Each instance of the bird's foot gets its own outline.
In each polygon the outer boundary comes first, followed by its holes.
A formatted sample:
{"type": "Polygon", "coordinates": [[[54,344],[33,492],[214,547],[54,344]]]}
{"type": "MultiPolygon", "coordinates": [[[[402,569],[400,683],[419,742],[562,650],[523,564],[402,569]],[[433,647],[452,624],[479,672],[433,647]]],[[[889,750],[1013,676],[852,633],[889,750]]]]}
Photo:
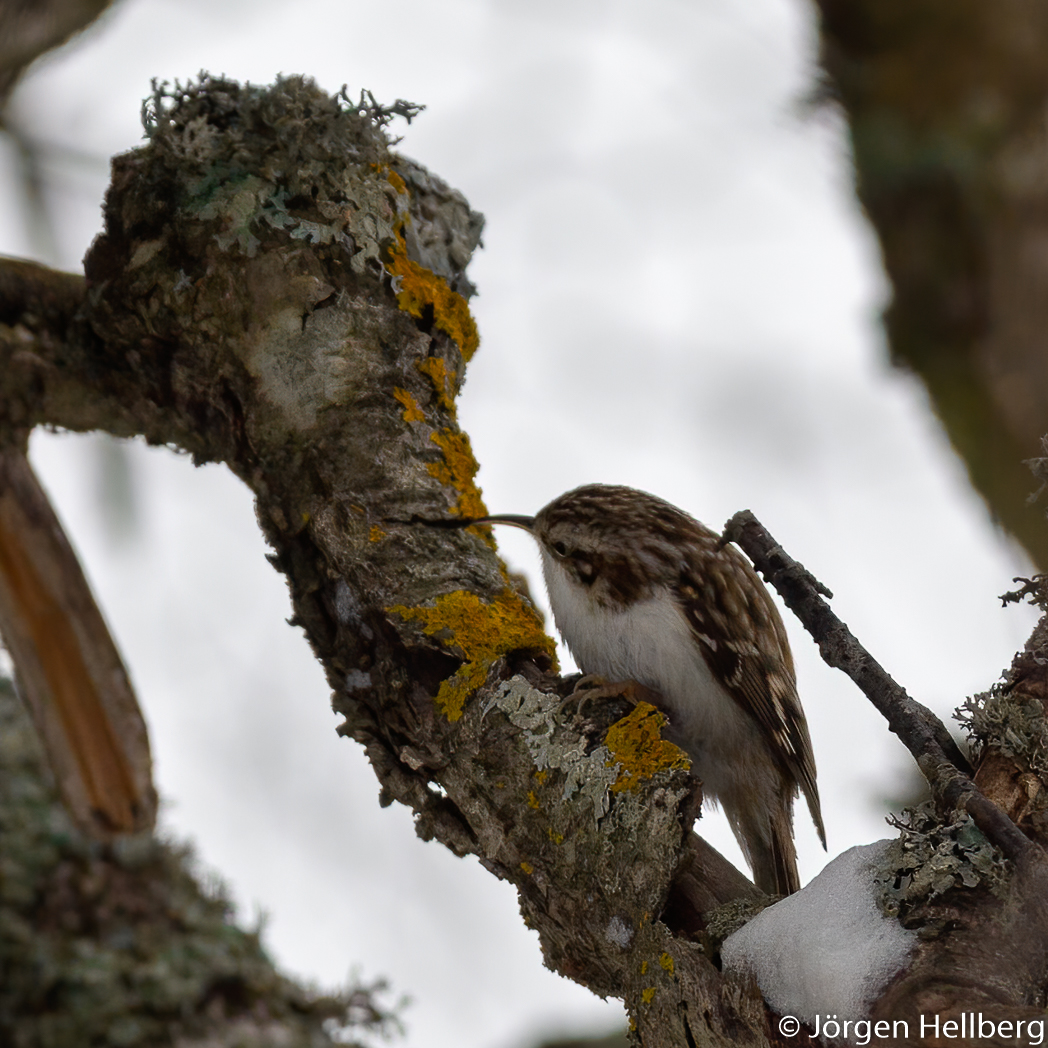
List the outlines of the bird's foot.
{"type": "Polygon", "coordinates": [[[589,674],[579,678],[569,699],[578,702],[578,712],[581,713],[586,705],[596,701],[619,698],[623,699],[633,706],[645,700],[645,694],[651,694],[648,689],[632,680],[618,681],[609,681],[599,674],[589,674]]]}
{"type": "Polygon", "coordinates": [[[610,682],[598,674],[590,674],[581,677],[575,684],[572,692],[564,699],[561,709],[574,703],[574,723],[584,734],[599,733],[639,703],[645,701],[657,706],[658,698],[656,693],[634,681],[624,681],[610,682]]]}

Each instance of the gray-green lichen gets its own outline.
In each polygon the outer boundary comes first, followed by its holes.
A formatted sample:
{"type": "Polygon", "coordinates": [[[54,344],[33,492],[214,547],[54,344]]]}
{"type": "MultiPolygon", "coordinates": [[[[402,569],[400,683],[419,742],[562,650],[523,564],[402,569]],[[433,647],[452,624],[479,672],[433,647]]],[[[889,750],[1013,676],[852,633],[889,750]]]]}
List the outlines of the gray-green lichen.
{"type": "Polygon", "coordinates": [[[328,97],[305,77],[281,77],[273,87],[237,83],[203,74],[198,82],[153,85],[153,93],[143,104],[143,126],[154,150],[167,154],[183,174],[182,209],[203,219],[221,219],[225,227],[213,236],[223,251],[235,247],[253,258],[259,247],[258,231],[264,226],[287,231],[291,237],[315,244],[340,243],[354,272],[362,273],[368,264],[380,270],[382,248],[393,240],[396,227],[406,216],[407,197],[389,179],[389,142],[384,129],[395,114],[411,119],[421,108],[401,101],[388,108],[364,97],[354,105],[344,93],[328,97]],[[244,157],[252,157],[252,171],[244,167],[244,157]]]}
{"type": "Polygon", "coordinates": [[[993,747],[1007,756],[1023,763],[1040,776],[1048,775],[1048,720],[1045,716],[1043,704],[1037,699],[1012,691],[1003,684],[967,699],[957,712],[958,719],[967,730],[975,759],[979,758],[987,747],[993,747]]]}
{"type": "Polygon", "coordinates": [[[484,216],[472,210],[462,193],[450,187],[419,164],[405,157],[399,157],[394,164],[395,171],[403,178],[416,207],[411,220],[405,228],[406,247],[410,257],[443,279],[457,292],[467,299],[477,291],[465,274],[469,260],[480,243],[484,224],[484,216]]]}
{"type": "Polygon", "coordinates": [[[341,247],[354,273],[381,272],[386,253],[402,229],[409,256],[468,298],[475,291],[464,271],[480,240],[484,217],[471,209],[463,196],[417,163],[391,152],[387,128],[394,116],[411,121],[423,107],[399,100],[390,106],[381,105],[367,92],[354,104],[343,90],[330,97],[306,77],[280,77],[273,86],[245,85],[203,74],[197,82],[154,85],[143,105],[143,125],[153,150],[167,156],[182,178],[180,208],[201,219],[220,219],[224,227],[213,235],[221,250],[237,249],[252,258],[258,250],[263,229],[285,230],[293,240],[341,247]]]}
{"type": "Polygon", "coordinates": [[[703,914],[706,926],[703,936],[703,948],[710,957],[717,957],[724,941],[755,917],[774,900],[770,897],[758,900],[738,898],[708,911],[703,914]]]}
{"type": "Polygon", "coordinates": [[[1007,861],[977,827],[966,812],[952,812],[948,821],[942,820],[930,801],[905,810],[901,819],[894,821],[901,834],[885,851],[875,878],[880,906],[886,915],[897,916],[904,921],[923,903],[930,901],[957,887],[973,888],[981,884],[998,894],[1003,887],[1007,873],[1007,861]]]}
{"type": "Polygon", "coordinates": [[[485,714],[493,707],[503,712],[516,727],[522,729],[524,741],[538,771],[553,770],[562,772],[565,777],[562,800],[568,800],[577,794],[592,807],[594,818],[597,822],[608,812],[611,787],[618,777],[619,767],[606,746],[600,744],[587,755],[585,741],[582,737],[558,738],[554,718],[563,703],[559,696],[542,692],[534,688],[522,677],[516,676],[502,684],[485,706],[485,714]]]}
{"type": "Polygon", "coordinates": [[[397,1017],[377,1001],[378,984],[325,995],[299,985],[277,972],[261,946],[258,933],[241,930],[233,921],[231,905],[220,884],[203,888],[193,874],[193,856],[188,849],[145,835],[102,848],[77,833],[59,801],[29,719],[7,680],[0,679],[0,1044],[28,1048],[156,1048],[311,1048],[364,1041],[396,1031],[397,1017]]]}
{"type": "MultiPolygon", "coordinates": [[[[92,288],[91,325],[117,360],[153,381],[153,399],[189,407],[191,413],[223,428],[230,458],[276,446],[294,458],[307,432],[316,444],[325,440],[324,413],[344,410],[376,385],[375,376],[392,369],[390,346],[412,345],[421,370],[391,375],[388,386],[408,389],[419,403],[456,391],[478,337],[464,297],[473,290],[463,271],[480,237],[484,219],[442,181],[392,151],[386,126],[394,116],[413,117],[419,108],[402,102],[383,107],[367,96],[355,105],[343,93],[329,96],[304,76],[285,77],[266,87],[204,75],[190,84],[156,85],[143,110],[147,145],[116,158],[106,206],[106,229],[84,262],[92,288]],[[247,385],[260,395],[250,412],[240,415],[247,385]],[[202,371],[212,374],[210,388],[196,389],[193,378],[202,371]],[[438,368],[447,388],[433,389],[438,368]]],[[[186,443],[192,452],[205,443],[197,424],[184,434],[163,433],[162,442],[186,443]]],[[[448,427],[435,411],[432,429],[448,427]]]]}
{"type": "MultiPolygon", "coordinates": [[[[395,111],[411,116],[416,111],[402,102],[392,108],[349,104],[344,95],[328,96],[305,77],[280,78],[274,86],[243,85],[203,75],[197,83],[156,86],[142,114],[149,146],[127,158],[139,165],[134,177],[141,183],[156,184],[178,235],[149,241],[136,249],[127,271],[143,266],[171,267],[170,252],[187,249],[187,257],[177,259],[182,278],[169,294],[171,306],[206,330],[221,311],[203,300],[204,277],[216,270],[205,261],[215,250],[255,259],[274,237],[329,250],[334,268],[343,267],[348,275],[380,282],[388,278],[382,265],[410,220],[411,198],[401,177],[394,172],[385,127],[395,111]]],[[[359,383],[360,363],[353,354],[370,323],[357,302],[314,264],[303,269],[286,253],[253,269],[265,307],[250,310],[228,341],[292,432],[312,427],[321,408],[343,403],[359,383]]]]}
{"type": "Polygon", "coordinates": [[[624,745],[622,754],[595,738],[596,724],[562,716],[560,708],[574,704],[533,687],[523,676],[514,676],[494,687],[476,715],[491,734],[512,727],[532,771],[525,782],[510,790],[497,767],[470,776],[473,787],[487,780],[495,800],[507,806],[496,831],[480,834],[486,857],[497,859],[519,886],[525,922],[538,929],[547,964],[556,971],[586,972],[586,983],[596,992],[622,994],[622,966],[645,961],[654,942],[661,944],[649,959],[656,972],[669,932],[656,920],[665,903],[671,874],[678,864],[685,825],[680,808],[691,787],[685,767],[665,758],[652,707],[622,703],[625,712],[606,731],[606,740],[615,730],[637,743],[643,753],[624,745]],[[553,882],[564,877],[587,888],[583,894],[559,905],[552,923],[547,908],[553,882]],[[503,828],[511,820],[518,830],[516,837],[507,839],[503,828]]]}

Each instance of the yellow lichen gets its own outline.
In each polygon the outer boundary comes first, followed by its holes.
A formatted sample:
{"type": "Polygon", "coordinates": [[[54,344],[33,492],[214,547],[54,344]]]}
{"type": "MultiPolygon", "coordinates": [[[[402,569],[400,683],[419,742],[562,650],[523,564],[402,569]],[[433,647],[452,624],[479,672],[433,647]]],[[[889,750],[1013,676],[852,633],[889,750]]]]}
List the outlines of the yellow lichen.
{"type": "Polygon", "coordinates": [[[680,748],[660,737],[665,718],[654,706],[641,701],[630,713],[610,727],[604,743],[612,754],[609,766],[618,761],[623,770],[611,788],[612,793],[634,788],[660,770],[689,767],[688,757],[680,748]]]}
{"type": "Polygon", "coordinates": [[[403,194],[408,192],[406,184],[401,176],[396,172],[390,169],[386,169],[386,177],[390,184],[396,189],[398,193],[403,194]]]}
{"type": "Polygon", "coordinates": [[[430,439],[440,447],[444,455],[444,463],[429,463],[427,469],[432,476],[445,485],[453,487],[459,494],[457,502],[450,510],[451,514],[466,517],[479,517],[487,514],[480,490],[473,481],[479,466],[473,454],[468,435],[449,429],[432,433],[430,439]]]}
{"type": "Polygon", "coordinates": [[[454,411],[453,399],[457,391],[449,387],[451,377],[448,373],[444,360],[439,357],[426,357],[425,359],[416,362],[416,368],[421,372],[429,377],[437,394],[440,404],[449,411],[454,411]]]}
{"type": "Polygon", "coordinates": [[[550,826],[547,831],[549,839],[555,844],[560,845],[564,840],[564,835],[553,830],[550,826]]]}
{"type": "MultiPolygon", "coordinates": [[[[450,514],[467,517],[479,517],[487,514],[481,493],[474,480],[479,467],[466,434],[448,428],[431,433],[430,439],[440,448],[444,456],[444,462],[429,463],[426,468],[432,477],[458,491],[458,498],[450,510],[450,514]]],[[[393,392],[395,399],[404,406],[403,418],[405,422],[425,422],[425,416],[418,403],[410,392],[397,386],[393,392]]],[[[495,548],[495,544],[489,528],[476,531],[490,547],[495,548]]],[[[439,369],[428,369],[443,374],[444,363],[438,360],[439,369]]]]}
{"type": "Polygon", "coordinates": [[[646,974],[649,966],[647,961],[642,961],[640,968],[640,974],[646,974]]]}
{"type": "Polygon", "coordinates": [[[405,422],[425,421],[425,416],[417,402],[410,392],[400,387],[395,387],[393,392],[394,398],[404,406],[403,418],[405,422]]]}
{"type": "Polygon", "coordinates": [[[667,953],[669,952],[664,952],[660,957],[659,962],[663,969],[672,975],[674,972],[674,962],[672,956],[667,953]]]}
{"type": "Polygon", "coordinates": [[[544,784],[548,776],[548,770],[542,769],[534,772],[534,777],[539,784],[544,784]]]}
{"type": "Polygon", "coordinates": [[[520,863],[520,867],[524,873],[530,876],[533,872],[533,866],[525,860],[520,863]]]}
{"type": "Polygon", "coordinates": [[[451,289],[443,279],[408,257],[403,234],[398,232],[395,245],[386,264],[386,270],[398,280],[397,300],[399,308],[420,319],[426,308],[432,308],[434,324],[456,342],[465,361],[469,362],[479,345],[479,334],[465,298],[451,289]]]}
{"type": "Polygon", "coordinates": [[[538,797],[534,791],[529,791],[527,795],[527,805],[533,809],[540,809],[540,802],[538,797]]]}
{"type": "Polygon", "coordinates": [[[370,528],[369,535],[369,541],[373,543],[381,540],[387,534],[378,525],[374,525],[370,528]]]}
{"type": "Polygon", "coordinates": [[[500,657],[516,650],[539,650],[555,658],[555,645],[544,633],[541,623],[532,607],[510,588],[506,588],[490,604],[468,591],[460,590],[437,597],[432,607],[410,608],[400,605],[386,609],[406,619],[421,621],[423,632],[430,637],[441,633],[440,639],[447,647],[461,652],[464,662],[454,674],[442,682],[435,700],[440,711],[453,723],[462,716],[466,701],[484,681],[493,662],[500,657]]]}
{"type": "Polygon", "coordinates": [[[648,987],[642,990],[641,997],[645,1004],[650,1004],[654,997],[657,989],[653,986],[652,987],[648,987]]]}

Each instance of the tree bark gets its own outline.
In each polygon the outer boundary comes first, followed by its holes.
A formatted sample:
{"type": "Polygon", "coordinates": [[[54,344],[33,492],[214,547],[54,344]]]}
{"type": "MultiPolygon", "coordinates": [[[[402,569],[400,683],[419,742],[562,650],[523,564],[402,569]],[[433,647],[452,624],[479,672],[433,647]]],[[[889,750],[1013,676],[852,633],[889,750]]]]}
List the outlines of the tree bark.
{"type": "MultiPolygon", "coordinates": [[[[983,887],[970,891],[952,891],[919,905],[907,918],[913,926],[925,929],[921,944],[907,968],[885,991],[874,1011],[873,1019],[923,1015],[957,1022],[962,1014],[980,1014],[993,1024],[1044,1019],[1048,978],[1048,867],[1044,850],[1048,844],[1048,796],[1045,792],[1044,729],[1048,719],[1048,618],[1043,618],[1024,649],[1015,659],[998,693],[981,696],[976,708],[1000,718],[995,724],[976,722],[980,754],[975,777],[976,786],[1014,821],[1037,848],[1013,864],[1005,890],[994,893],[983,887]],[[1033,727],[1036,734],[1024,742],[1017,742],[1015,728],[1018,723],[1033,727]]],[[[963,1045],[1013,1045],[1017,1039],[1009,1036],[982,1036],[977,1033],[951,1042],[963,1045]]],[[[928,1042],[914,1036],[902,1043],[917,1045],[928,1042]]]]}
{"type": "Polygon", "coordinates": [[[121,659],[76,558],[44,493],[20,448],[0,446],[0,632],[18,670],[20,690],[34,718],[68,809],[82,831],[98,840],[153,829],[157,803],[147,729],[121,659]]]}

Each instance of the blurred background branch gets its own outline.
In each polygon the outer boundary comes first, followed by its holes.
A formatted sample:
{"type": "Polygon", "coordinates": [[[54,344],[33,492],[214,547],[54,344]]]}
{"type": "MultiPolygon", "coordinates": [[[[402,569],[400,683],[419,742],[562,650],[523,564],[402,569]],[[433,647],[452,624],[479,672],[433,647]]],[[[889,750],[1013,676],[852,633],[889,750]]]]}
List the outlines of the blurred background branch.
{"type": "Polygon", "coordinates": [[[1038,454],[1041,438],[1048,430],[1048,62],[1048,7],[1028,0],[1009,0],[989,6],[976,0],[818,0],[822,18],[822,61],[829,94],[840,102],[849,122],[859,198],[878,235],[894,293],[884,316],[893,361],[921,376],[934,408],[994,519],[1014,535],[1042,570],[1048,567],[1048,535],[1043,512],[1026,504],[1032,485],[1023,461],[1038,454]]]}
{"type": "Polygon", "coordinates": [[[63,44],[98,18],[111,4],[113,0],[0,0],[0,88],[0,113],[4,107],[20,76],[39,56],[63,44]]]}
{"type": "Polygon", "coordinates": [[[34,718],[61,793],[73,818],[83,833],[101,840],[154,829],[157,801],[152,779],[152,764],[145,722],[121,659],[70,544],[20,447],[0,445],[0,633],[15,665],[21,693],[34,718]]]}
{"type": "Polygon", "coordinates": [[[389,1004],[385,984],[353,981],[346,989],[326,995],[279,974],[260,944],[261,926],[243,931],[233,920],[233,906],[221,879],[204,873],[191,848],[142,832],[102,846],[78,828],[61,801],[34,727],[10,680],[0,676],[0,831],[3,835],[3,877],[0,881],[0,1043],[55,1048],[173,1044],[237,1048],[246,1044],[295,1048],[368,1043],[399,1031],[404,1002],[389,1004]]]}

